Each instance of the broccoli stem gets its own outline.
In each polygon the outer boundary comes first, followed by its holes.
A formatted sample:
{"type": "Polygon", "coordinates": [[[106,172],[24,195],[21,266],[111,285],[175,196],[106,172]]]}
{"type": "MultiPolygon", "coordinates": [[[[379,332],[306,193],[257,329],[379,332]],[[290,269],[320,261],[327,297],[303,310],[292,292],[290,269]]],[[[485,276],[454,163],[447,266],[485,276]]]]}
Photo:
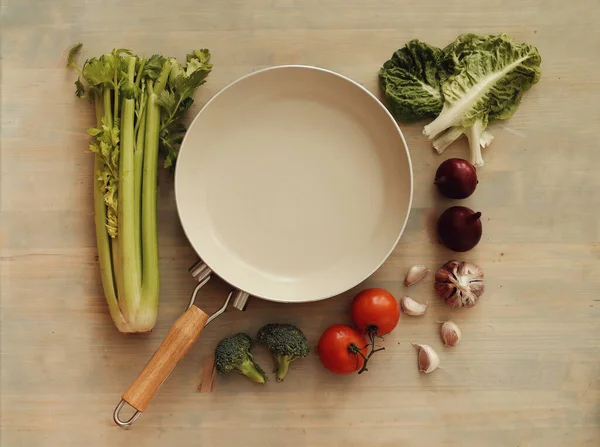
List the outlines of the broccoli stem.
{"type": "Polygon", "coordinates": [[[276,379],[278,382],[282,382],[287,373],[289,369],[290,363],[295,359],[291,356],[277,355],[276,358],[277,364],[276,379]]]}
{"type": "Polygon", "coordinates": [[[251,358],[246,358],[237,368],[236,366],[236,371],[246,376],[251,380],[257,383],[265,384],[268,381],[264,372],[251,358]]]}
{"type": "MultiPolygon", "coordinates": [[[[135,225],[136,221],[135,214],[134,146],[135,137],[134,133],[135,99],[124,99],[121,114],[121,140],[119,164],[119,194],[118,217],[118,239],[123,285],[123,296],[120,295],[121,309],[127,319],[137,331],[143,331],[145,327],[138,325],[137,314],[140,307],[141,297],[141,273],[139,269],[140,263],[136,249],[135,238],[137,233],[135,225]]],[[[128,74],[129,81],[133,82],[135,74],[135,68],[136,58],[132,56],[128,60],[128,74]]]]}

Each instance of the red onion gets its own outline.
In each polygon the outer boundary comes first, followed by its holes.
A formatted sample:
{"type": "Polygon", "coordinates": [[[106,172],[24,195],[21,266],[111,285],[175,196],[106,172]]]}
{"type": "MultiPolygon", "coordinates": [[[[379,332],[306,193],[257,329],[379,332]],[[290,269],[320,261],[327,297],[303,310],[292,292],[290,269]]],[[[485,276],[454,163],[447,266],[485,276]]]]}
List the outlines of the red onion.
{"type": "Polygon", "coordinates": [[[438,220],[438,234],[442,243],[452,250],[459,252],[464,252],[470,250],[478,244],[482,235],[481,213],[462,206],[453,206],[444,211],[438,220]]]}
{"type": "Polygon", "coordinates": [[[476,188],[478,181],[475,167],[466,160],[458,158],[451,158],[441,163],[436,172],[435,179],[435,183],[441,193],[448,198],[457,199],[463,199],[472,195],[476,188]]]}

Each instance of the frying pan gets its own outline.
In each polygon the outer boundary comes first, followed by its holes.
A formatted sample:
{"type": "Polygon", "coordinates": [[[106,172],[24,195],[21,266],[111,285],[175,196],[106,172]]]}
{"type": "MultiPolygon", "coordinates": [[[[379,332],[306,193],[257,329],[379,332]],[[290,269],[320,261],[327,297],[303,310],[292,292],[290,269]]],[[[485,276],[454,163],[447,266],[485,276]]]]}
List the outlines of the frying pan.
{"type": "Polygon", "coordinates": [[[306,302],[326,299],[353,288],[377,270],[393,251],[404,229],[410,210],[413,186],[410,156],[402,133],[387,109],[365,88],[344,76],[322,68],[295,65],[272,67],[251,73],[227,86],[211,99],[194,119],[182,143],[175,174],[175,191],[178,214],[186,236],[202,261],[190,270],[198,282],[186,311],[175,323],[154,355],[123,396],[113,415],[118,426],[127,427],[137,419],[176,365],[198,338],[205,325],[225,310],[231,297],[236,308],[243,309],[249,296],[280,302],[306,302]],[[234,288],[221,309],[212,318],[193,304],[197,293],[213,272],[234,288]],[[119,414],[125,403],[135,408],[135,414],[127,421],[121,420],[119,414]]]}

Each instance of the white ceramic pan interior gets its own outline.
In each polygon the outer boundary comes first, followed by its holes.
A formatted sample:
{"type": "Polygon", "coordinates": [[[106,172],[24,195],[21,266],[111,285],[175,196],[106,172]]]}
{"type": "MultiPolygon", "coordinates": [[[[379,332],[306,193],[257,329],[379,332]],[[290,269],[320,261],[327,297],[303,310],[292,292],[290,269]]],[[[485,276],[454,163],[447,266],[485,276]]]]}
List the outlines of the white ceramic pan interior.
{"type": "Polygon", "coordinates": [[[370,276],[390,255],[402,234],[410,210],[413,184],[410,157],[400,129],[383,105],[363,87],[347,78],[327,70],[305,66],[280,66],[252,73],[229,85],[209,101],[192,123],[182,144],[176,168],[175,187],[178,212],[185,234],[200,257],[220,278],[251,295],[280,302],[304,302],[328,298],[352,288],[370,276]]]}

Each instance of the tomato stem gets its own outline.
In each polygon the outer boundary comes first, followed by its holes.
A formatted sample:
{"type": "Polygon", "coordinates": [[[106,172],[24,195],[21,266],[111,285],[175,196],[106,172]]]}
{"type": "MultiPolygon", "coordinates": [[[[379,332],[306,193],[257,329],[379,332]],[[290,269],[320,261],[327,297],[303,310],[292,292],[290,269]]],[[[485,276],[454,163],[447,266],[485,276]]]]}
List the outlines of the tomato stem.
{"type": "Polygon", "coordinates": [[[358,374],[362,374],[363,372],[368,371],[367,364],[372,355],[377,352],[385,350],[385,347],[375,349],[375,337],[382,338],[381,336],[377,335],[378,330],[377,326],[371,326],[367,327],[366,332],[369,337],[369,343],[361,348],[360,348],[354,344],[349,345],[349,351],[356,355],[356,360],[358,365],[358,357],[359,355],[363,358],[364,362],[362,368],[358,372],[358,374]],[[362,352],[362,350],[370,346],[372,348],[366,357],[362,352]]]}

